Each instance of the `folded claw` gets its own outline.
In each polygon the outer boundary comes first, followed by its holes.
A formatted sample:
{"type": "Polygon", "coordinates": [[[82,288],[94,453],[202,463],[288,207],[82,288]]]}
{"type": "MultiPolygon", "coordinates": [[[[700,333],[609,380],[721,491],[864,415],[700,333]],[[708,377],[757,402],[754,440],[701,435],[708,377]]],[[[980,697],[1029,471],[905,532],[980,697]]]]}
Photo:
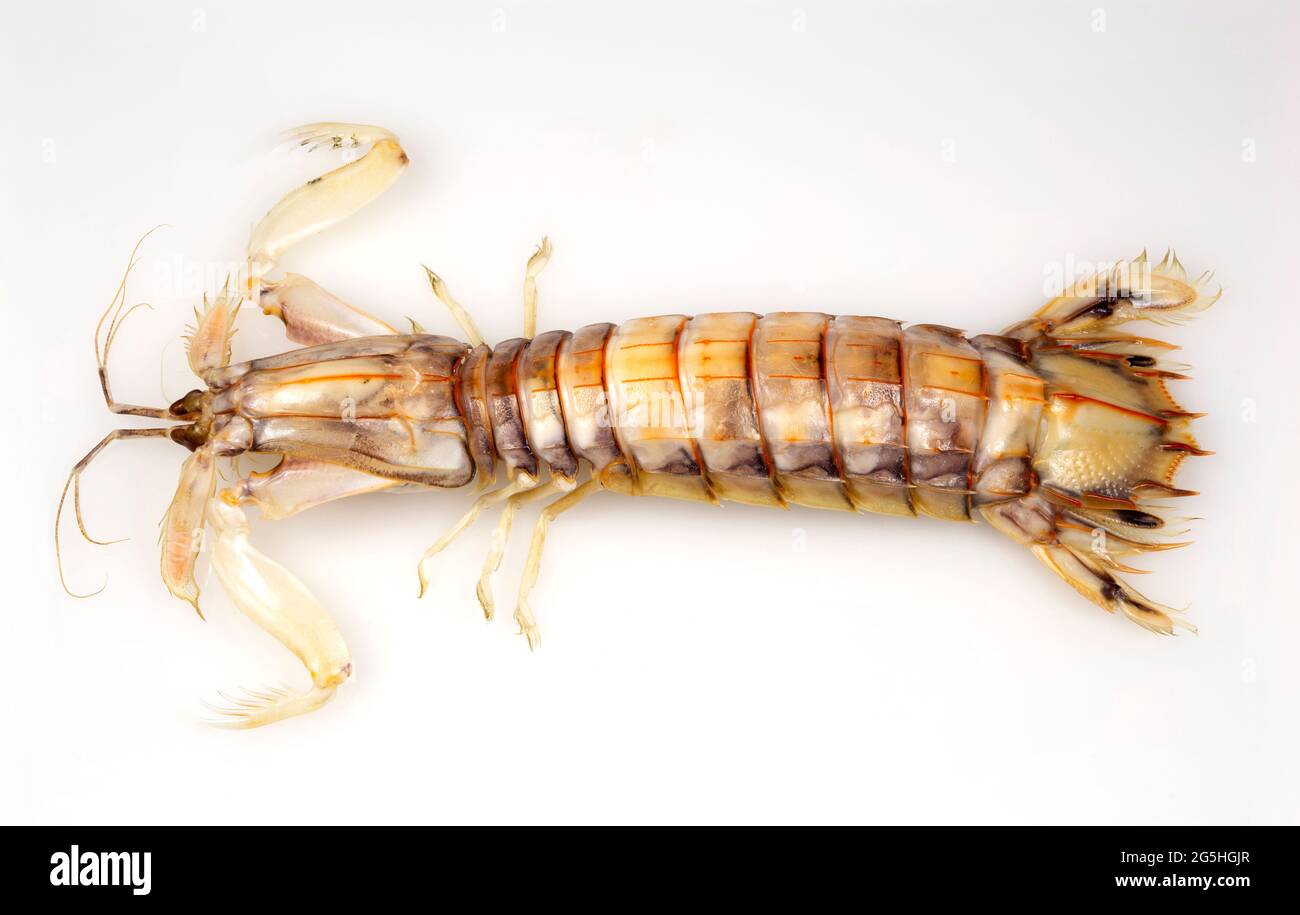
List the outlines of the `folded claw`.
{"type": "Polygon", "coordinates": [[[268,687],[261,690],[243,690],[242,694],[232,695],[219,691],[219,695],[228,703],[228,707],[220,707],[204,702],[204,706],[219,717],[203,719],[204,723],[217,727],[236,729],[247,729],[257,727],[315,710],[331,699],[336,691],[335,686],[314,688],[298,693],[282,689],[268,687]]]}
{"type": "Polygon", "coordinates": [[[392,132],[378,126],[331,122],[319,122],[300,126],[283,132],[281,140],[284,144],[305,147],[309,152],[322,148],[339,149],[344,148],[354,148],[381,140],[397,140],[392,132]]]}
{"type": "Polygon", "coordinates": [[[407,156],[391,132],[375,126],[334,123],[304,125],[286,135],[285,140],[311,150],[319,148],[348,149],[371,146],[368,152],[288,193],[263,218],[252,231],[247,249],[248,277],[247,293],[256,299],[264,281],[286,250],[298,243],[338,223],[376,198],[396,180],[408,164],[407,156]]]}
{"type": "Polygon", "coordinates": [[[220,694],[230,707],[212,709],[219,717],[208,722],[218,726],[246,728],[260,726],[317,709],[335,695],[336,688],[352,674],[352,664],[341,636],[324,610],[298,579],[277,563],[260,553],[248,541],[248,523],[234,495],[226,490],[208,503],[208,518],[217,535],[212,551],[212,566],[236,606],[293,652],[304,664],[312,678],[313,687],[303,692],[286,687],[266,687],[234,695],[220,694]]]}

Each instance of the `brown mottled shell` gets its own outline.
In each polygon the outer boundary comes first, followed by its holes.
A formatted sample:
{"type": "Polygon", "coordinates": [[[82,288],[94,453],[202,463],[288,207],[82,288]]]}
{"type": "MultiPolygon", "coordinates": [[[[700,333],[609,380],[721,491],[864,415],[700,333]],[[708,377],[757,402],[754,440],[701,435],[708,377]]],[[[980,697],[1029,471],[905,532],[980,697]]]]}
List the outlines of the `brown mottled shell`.
{"type": "Polygon", "coordinates": [[[698,315],[687,322],[678,341],[680,375],[684,405],[712,492],[719,498],[759,505],[780,506],[784,503],[771,476],[771,465],[760,429],[749,371],[749,345],[757,318],[756,314],[731,312],[698,315]]]}
{"type": "Polygon", "coordinates": [[[397,335],[367,338],[306,348],[221,369],[225,386],[212,405],[218,441],[225,430],[238,430],[241,447],[344,466],[389,479],[441,487],[459,487],[473,478],[474,468],[467,448],[465,426],[455,398],[455,373],[468,348],[453,339],[429,335],[397,335]]]}
{"type": "Polygon", "coordinates": [[[490,422],[497,452],[512,473],[522,472],[535,477],[538,472],[538,461],[527,440],[517,392],[517,362],[529,343],[526,339],[516,338],[504,342],[494,348],[488,361],[486,383],[490,422]]]}
{"type": "Polygon", "coordinates": [[[518,393],[524,425],[529,445],[545,462],[554,475],[572,479],[579,469],[577,459],[569,446],[557,380],[557,355],[561,347],[567,343],[571,335],[564,331],[551,331],[534,338],[519,357],[517,372],[518,393]]]}
{"type": "Polygon", "coordinates": [[[903,353],[910,479],[916,508],[927,515],[948,520],[962,520],[970,518],[974,456],[984,412],[983,360],[959,330],[937,325],[915,325],[904,330],[903,353]]]}
{"type": "Polygon", "coordinates": [[[866,511],[907,516],[914,515],[908,477],[901,356],[902,328],[898,322],[876,317],[839,316],[832,320],[826,336],[827,384],[831,405],[834,435],[849,497],[856,507],[866,511]]]}
{"type": "Polygon", "coordinates": [[[577,456],[589,462],[595,475],[611,488],[621,491],[631,491],[631,470],[615,438],[606,391],[605,370],[605,348],[616,325],[606,323],[587,325],[574,332],[562,345],[557,356],[557,383],[569,444],[577,456]]]}
{"type": "Polygon", "coordinates": [[[481,485],[489,485],[495,480],[495,443],[492,430],[486,383],[488,363],[492,350],[483,343],[472,349],[461,364],[457,373],[456,397],[458,406],[465,420],[468,447],[477,469],[481,485]]]}

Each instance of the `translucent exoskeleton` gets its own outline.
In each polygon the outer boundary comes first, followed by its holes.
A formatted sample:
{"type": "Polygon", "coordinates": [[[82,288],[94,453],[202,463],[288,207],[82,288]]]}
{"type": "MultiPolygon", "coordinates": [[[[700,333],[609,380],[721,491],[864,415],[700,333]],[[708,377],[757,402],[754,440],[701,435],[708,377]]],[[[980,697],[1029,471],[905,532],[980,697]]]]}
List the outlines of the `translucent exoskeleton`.
{"type": "Polygon", "coordinates": [[[353,670],[346,644],[324,608],[292,573],[253,547],[245,509],[254,504],[268,520],[282,518],[332,500],[389,489],[455,489],[477,482],[478,496],[463,516],[418,559],[421,595],[436,555],[487,510],[499,510],[497,529],[476,590],[485,616],[495,614],[492,582],[520,506],[546,499],[532,536],[513,616],[531,648],[538,644],[538,625],[529,602],[550,523],[597,491],[982,521],[1020,542],[1085,598],[1161,634],[1190,626],[1178,612],[1148,600],[1120,578],[1128,555],[1174,547],[1174,519],[1159,498],[1193,495],[1173,485],[1179,463],[1201,450],[1165,382],[1186,377],[1166,360],[1170,344],[1115,330],[1126,322],[1178,323],[1215,302],[1208,273],[1191,281],[1172,252],[1154,265],[1142,254],[1074,285],[1002,334],[969,337],[951,327],[811,312],[663,315],[536,334],[537,279],[552,253],[545,238],[523,269],[523,335],[490,348],[440,276],[425,268],[431,288],[462,329],[467,342],[414,330],[407,334],[337,298],[305,276],[274,274],[286,250],[337,223],[388,189],[409,163],[395,136],[381,127],[312,124],[290,133],[304,147],[366,147],[366,154],[289,193],[251,232],[245,274],[204,305],[188,343],[188,365],[203,384],[165,409],[116,403],[106,373],[109,353],[128,309],[125,277],[95,333],[102,393],[112,412],[172,421],[172,427],[114,430],[74,467],[59,502],[60,515],[70,489],[78,527],[88,539],[80,507],[80,474],[101,449],[117,439],[164,435],[191,450],[162,525],[161,572],[168,591],[199,609],[195,564],[201,543],[232,602],[301,659],[312,680],[307,690],[261,689],[228,696],[217,723],[248,728],[309,711],[328,701],[353,670]],[[280,320],[297,350],[231,365],[235,313],[245,301],[280,320]],[[280,456],[274,469],[223,483],[217,467],[248,451],[280,456]]]}

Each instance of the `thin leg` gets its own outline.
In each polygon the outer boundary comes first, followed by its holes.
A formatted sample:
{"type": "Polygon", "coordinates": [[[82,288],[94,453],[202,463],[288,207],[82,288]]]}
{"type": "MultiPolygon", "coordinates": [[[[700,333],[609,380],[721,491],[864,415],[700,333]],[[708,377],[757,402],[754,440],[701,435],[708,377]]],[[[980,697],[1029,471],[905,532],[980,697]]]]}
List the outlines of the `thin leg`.
{"type": "Polygon", "coordinates": [[[533,480],[533,486],[509,497],[493,535],[491,548],[483,566],[476,592],[486,618],[490,620],[494,614],[494,601],[491,585],[492,577],[500,567],[515,515],[521,505],[539,498],[572,489],[574,481],[563,478],[555,478],[540,486],[533,480]]]}
{"type": "Polygon", "coordinates": [[[277,317],[285,324],[287,339],[304,346],[309,346],[369,336],[389,335],[398,333],[393,327],[336,297],[306,277],[290,273],[279,280],[262,285],[259,303],[264,314],[277,317]]]}
{"type": "Polygon", "coordinates": [[[423,554],[418,564],[419,590],[419,597],[423,597],[428,587],[427,565],[434,557],[449,545],[470,525],[476,520],[483,510],[528,488],[537,484],[534,478],[520,475],[505,486],[477,498],[466,513],[423,554]]]}
{"type": "Polygon", "coordinates": [[[529,595],[537,580],[546,535],[549,525],[556,517],[601,488],[598,480],[590,479],[570,492],[544,507],[535,525],[523,576],[521,580],[514,619],[520,628],[520,633],[525,635],[531,651],[536,648],[540,640],[539,631],[528,600],[529,595]]]}
{"type": "Polygon", "coordinates": [[[380,127],[331,123],[304,125],[289,134],[289,139],[311,150],[323,147],[338,149],[371,145],[366,155],[307,183],[288,194],[267,213],[252,232],[247,250],[249,270],[249,293],[255,295],[262,279],[291,246],[336,224],[378,197],[399,177],[409,160],[394,134],[380,127]]]}
{"type": "Polygon", "coordinates": [[[444,281],[425,265],[425,270],[433,292],[438,299],[446,306],[453,318],[463,330],[470,345],[476,347],[484,343],[484,339],[469,314],[451,295],[444,281]]]}
{"type": "Polygon", "coordinates": [[[224,717],[212,723],[228,727],[251,728],[314,710],[332,698],[337,687],[351,674],[352,664],[343,638],[322,606],[293,574],[249,545],[247,519],[230,492],[223,492],[208,503],[208,519],[217,535],[212,555],[212,566],[236,606],[289,649],[305,664],[312,679],[312,688],[300,693],[274,688],[225,697],[232,707],[213,710],[224,717]]]}
{"type": "Polygon", "coordinates": [[[537,300],[537,292],[536,279],[549,261],[552,251],[548,237],[543,237],[537,250],[529,259],[526,266],[524,285],[524,327],[523,336],[529,340],[536,336],[537,300]]]}

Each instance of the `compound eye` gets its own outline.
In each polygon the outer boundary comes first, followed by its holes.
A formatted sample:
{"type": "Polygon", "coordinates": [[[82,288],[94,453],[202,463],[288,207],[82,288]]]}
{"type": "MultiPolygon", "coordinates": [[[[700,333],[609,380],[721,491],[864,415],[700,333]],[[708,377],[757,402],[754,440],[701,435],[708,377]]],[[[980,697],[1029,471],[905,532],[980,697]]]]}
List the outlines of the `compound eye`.
{"type": "Polygon", "coordinates": [[[181,426],[170,429],[169,436],[172,441],[182,445],[192,452],[197,448],[197,444],[191,438],[193,426],[181,426]]]}
{"type": "Polygon", "coordinates": [[[177,417],[181,417],[197,415],[201,411],[202,401],[202,391],[192,390],[169,406],[169,413],[177,417]]]}

